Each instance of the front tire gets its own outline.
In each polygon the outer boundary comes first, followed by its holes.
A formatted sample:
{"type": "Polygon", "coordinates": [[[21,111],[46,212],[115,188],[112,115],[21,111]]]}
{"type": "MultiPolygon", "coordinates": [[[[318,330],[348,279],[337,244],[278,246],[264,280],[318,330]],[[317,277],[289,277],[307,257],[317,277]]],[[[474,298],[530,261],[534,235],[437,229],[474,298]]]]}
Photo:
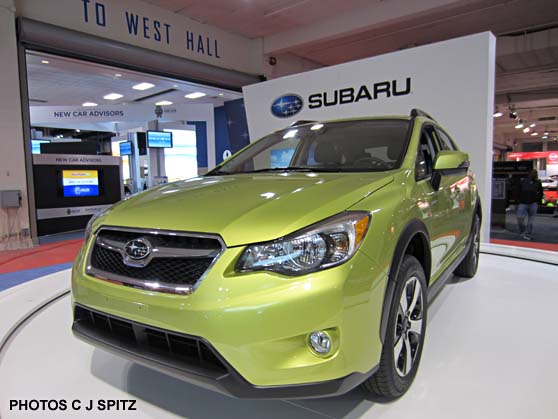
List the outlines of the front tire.
{"type": "Polygon", "coordinates": [[[427,285],[423,268],[417,259],[410,255],[405,255],[397,275],[393,301],[391,308],[378,371],[362,384],[370,394],[372,399],[379,402],[388,402],[399,398],[408,390],[414,379],[420,362],[426,327],[427,301],[427,285]]]}
{"type": "Polygon", "coordinates": [[[477,271],[480,252],[480,219],[479,215],[475,213],[471,230],[472,237],[466,257],[463,260],[454,271],[454,274],[461,277],[470,278],[474,277],[477,271]]]}

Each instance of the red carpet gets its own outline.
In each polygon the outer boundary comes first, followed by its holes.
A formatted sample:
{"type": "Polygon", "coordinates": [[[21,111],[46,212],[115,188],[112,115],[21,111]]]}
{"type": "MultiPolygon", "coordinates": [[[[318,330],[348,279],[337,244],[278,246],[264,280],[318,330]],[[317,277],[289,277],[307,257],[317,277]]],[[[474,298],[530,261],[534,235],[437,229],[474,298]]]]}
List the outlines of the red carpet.
{"type": "Polygon", "coordinates": [[[558,251],[558,244],[550,244],[533,242],[523,241],[504,240],[496,239],[491,239],[489,242],[493,244],[504,245],[521,247],[551,251],[558,251]]]}
{"type": "Polygon", "coordinates": [[[54,265],[71,262],[74,260],[83,243],[83,239],[76,239],[42,245],[35,248],[0,252],[0,274],[54,265]]]}

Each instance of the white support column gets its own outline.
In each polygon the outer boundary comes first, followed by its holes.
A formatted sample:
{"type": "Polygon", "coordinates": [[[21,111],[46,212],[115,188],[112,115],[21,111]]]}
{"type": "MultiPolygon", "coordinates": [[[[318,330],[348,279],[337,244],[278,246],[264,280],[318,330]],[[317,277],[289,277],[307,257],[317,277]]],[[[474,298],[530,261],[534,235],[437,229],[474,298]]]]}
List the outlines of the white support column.
{"type": "Polygon", "coordinates": [[[0,126],[2,130],[0,137],[0,190],[20,190],[22,194],[22,206],[18,208],[0,209],[0,250],[32,247],[32,242],[29,236],[29,220],[25,162],[23,125],[22,120],[17,45],[15,22],[15,6],[12,0],[0,0],[0,93],[0,126]]]}

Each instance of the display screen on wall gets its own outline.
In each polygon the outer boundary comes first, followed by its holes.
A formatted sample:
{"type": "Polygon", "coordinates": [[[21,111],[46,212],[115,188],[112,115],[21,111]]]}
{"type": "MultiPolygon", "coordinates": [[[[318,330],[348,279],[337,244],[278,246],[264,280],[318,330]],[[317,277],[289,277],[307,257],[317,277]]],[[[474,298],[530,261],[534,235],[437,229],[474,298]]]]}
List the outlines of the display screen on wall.
{"type": "Polygon", "coordinates": [[[97,170],[62,170],[62,179],[63,193],[64,197],[76,197],[99,196],[99,179],[97,170]]]}
{"type": "Polygon", "coordinates": [[[131,155],[132,153],[132,143],[129,141],[119,142],[120,156],[128,155],[131,155]]]}
{"type": "Polygon", "coordinates": [[[41,152],[40,148],[40,144],[45,143],[49,143],[52,141],[48,140],[31,140],[32,154],[40,154],[41,152]]]}
{"type": "Polygon", "coordinates": [[[159,131],[147,131],[147,144],[149,148],[173,148],[173,137],[171,132],[159,131]]]}

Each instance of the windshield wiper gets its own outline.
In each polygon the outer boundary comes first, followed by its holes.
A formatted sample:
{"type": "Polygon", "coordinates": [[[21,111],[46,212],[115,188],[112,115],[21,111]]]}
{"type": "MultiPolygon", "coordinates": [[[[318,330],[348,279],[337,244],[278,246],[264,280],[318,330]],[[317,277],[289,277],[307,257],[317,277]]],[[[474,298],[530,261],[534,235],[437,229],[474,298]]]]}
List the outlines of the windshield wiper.
{"type": "Polygon", "coordinates": [[[230,175],[234,173],[218,169],[216,170],[214,170],[205,174],[205,176],[222,175],[230,175]]]}
{"type": "Polygon", "coordinates": [[[287,171],[300,172],[337,172],[340,170],[337,168],[333,169],[323,168],[288,166],[290,167],[276,168],[267,168],[247,171],[239,172],[237,173],[252,173],[273,172],[283,172],[287,171]]]}

